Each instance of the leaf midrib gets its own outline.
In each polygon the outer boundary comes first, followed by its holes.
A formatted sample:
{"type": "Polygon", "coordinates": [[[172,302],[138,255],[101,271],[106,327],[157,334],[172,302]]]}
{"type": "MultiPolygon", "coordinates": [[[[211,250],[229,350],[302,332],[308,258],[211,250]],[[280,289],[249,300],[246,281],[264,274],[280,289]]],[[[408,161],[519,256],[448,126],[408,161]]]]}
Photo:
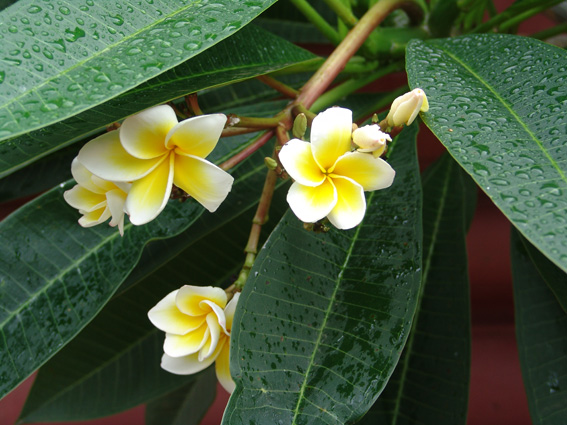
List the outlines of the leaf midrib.
{"type": "MultiPolygon", "coordinates": [[[[404,361],[400,379],[400,383],[397,394],[392,421],[392,425],[396,425],[401,409],[401,401],[409,368],[409,364],[412,352],[412,348],[415,336],[421,305],[433,254],[437,239],[447,198],[448,189],[449,183],[447,177],[451,172],[454,162],[450,161],[445,177],[439,206],[434,224],[431,241],[429,245],[429,251],[424,263],[422,278],[419,290],[417,303],[414,315],[414,318],[406,346],[407,353],[404,361]]],[[[432,173],[428,178],[432,178],[432,173]]]]}
{"type": "Polygon", "coordinates": [[[439,44],[435,44],[437,48],[448,56],[461,66],[475,78],[492,93],[495,98],[499,101],[510,114],[520,125],[536,144],[560,176],[563,181],[567,184],[567,177],[563,170],[558,165],[545,148],[542,143],[524,122],[518,114],[509,105],[491,85],[490,85],[466,63],[462,61],[448,50],[439,44]]]}
{"type": "MultiPolygon", "coordinates": [[[[305,377],[302,383],[295,408],[293,411],[292,425],[297,424],[296,420],[300,415],[300,407],[304,399],[304,394],[306,389],[309,385],[307,383],[311,369],[315,362],[314,361],[315,355],[317,354],[326,325],[327,321],[331,314],[331,309],[335,302],[336,295],[339,289],[343,274],[350,259],[355,244],[358,238],[362,226],[361,224],[356,227],[356,231],[353,237],[348,251],[339,273],[335,281],[335,285],[324,316],[321,327],[321,332],[319,332],[307,369],[305,373],[305,377]]],[[[370,192],[367,203],[370,204],[375,192],[370,192]]]]}

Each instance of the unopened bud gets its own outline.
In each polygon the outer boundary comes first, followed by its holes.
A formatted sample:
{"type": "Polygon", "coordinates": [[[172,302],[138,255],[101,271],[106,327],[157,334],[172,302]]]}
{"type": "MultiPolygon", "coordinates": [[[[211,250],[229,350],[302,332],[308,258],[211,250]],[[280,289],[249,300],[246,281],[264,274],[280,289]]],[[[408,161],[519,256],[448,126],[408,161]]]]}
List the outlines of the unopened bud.
{"type": "Polygon", "coordinates": [[[427,112],[429,108],[427,97],[422,89],[417,88],[395,99],[392,104],[391,108],[386,119],[390,127],[405,125],[410,125],[415,119],[419,112],[427,112]]]}
{"type": "Polygon", "coordinates": [[[359,147],[358,151],[363,152],[373,152],[374,156],[379,157],[384,152],[387,142],[391,141],[391,138],[388,134],[381,131],[379,126],[375,124],[367,125],[359,128],[353,132],[353,142],[359,147]]]}
{"type": "Polygon", "coordinates": [[[375,112],[372,117],[372,120],[371,120],[373,124],[378,124],[379,120],[379,118],[377,114],[375,112]]]}
{"type": "Polygon", "coordinates": [[[264,162],[267,168],[271,170],[275,170],[278,166],[278,165],[277,161],[270,157],[265,157],[264,160],[264,162]]]}
{"type": "Polygon", "coordinates": [[[292,132],[292,133],[294,137],[299,139],[303,139],[304,136],[307,128],[307,118],[305,114],[301,113],[296,116],[296,117],[294,121],[292,132]]]}

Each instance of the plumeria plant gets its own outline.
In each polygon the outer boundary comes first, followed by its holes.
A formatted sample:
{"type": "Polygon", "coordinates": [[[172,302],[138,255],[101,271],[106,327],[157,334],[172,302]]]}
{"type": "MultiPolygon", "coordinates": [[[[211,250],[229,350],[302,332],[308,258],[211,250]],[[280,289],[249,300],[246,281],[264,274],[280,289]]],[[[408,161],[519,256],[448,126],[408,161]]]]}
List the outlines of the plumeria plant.
{"type": "Polygon", "coordinates": [[[470,360],[469,289],[465,240],[480,187],[510,221],[518,348],[530,411],[534,424],[561,424],[567,421],[567,399],[560,385],[567,373],[567,60],[559,35],[567,29],[564,22],[536,34],[516,36],[520,23],[555,6],[560,0],[524,0],[508,4],[454,0],[190,0],[91,1],[18,0],[0,6],[0,178],[0,198],[15,210],[0,223],[0,397],[6,396],[39,368],[18,423],[74,421],[105,417],[145,403],[147,425],[197,424],[213,402],[218,381],[230,395],[221,424],[466,424],[470,360]],[[447,151],[421,174],[417,153],[421,120],[447,151]]]}

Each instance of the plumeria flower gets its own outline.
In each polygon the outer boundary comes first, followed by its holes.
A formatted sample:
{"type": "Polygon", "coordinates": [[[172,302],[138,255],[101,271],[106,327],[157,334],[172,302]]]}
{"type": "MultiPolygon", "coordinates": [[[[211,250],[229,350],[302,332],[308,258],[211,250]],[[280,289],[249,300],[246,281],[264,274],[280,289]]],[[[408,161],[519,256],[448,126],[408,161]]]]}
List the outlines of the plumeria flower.
{"type": "Polygon", "coordinates": [[[222,288],[193,286],[186,285],[181,288],[170,293],[148,312],[149,320],[158,328],[166,333],[161,367],[169,372],[184,375],[196,373],[206,368],[216,360],[216,371],[217,377],[225,389],[230,393],[236,388],[230,374],[229,363],[230,332],[236,307],[240,293],[236,293],[228,304],[226,292],[222,288]]]}
{"type": "Polygon", "coordinates": [[[111,217],[110,226],[117,226],[121,235],[124,233],[124,207],[126,200],[127,194],[130,188],[130,184],[126,183],[113,182],[104,180],[94,175],[90,172],[75,158],[72,163],[71,170],[73,177],[78,184],[64,193],[64,198],[68,204],[77,209],[83,215],[79,220],[79,224],[84,227],[90,227],[104,222],[111,217]]]}
{"type": "Polygon", "coordinates": [[[215,165],[204,159],[216,146],[227,118],[224,114],[202,115],[178,122],[174,111],[169,105],[161,105],[143,111],[125,119],[119,130],[109,132],[96,138],[85,145],[79,153],[79,159],[90,172],[107,180],[132,183],[125,206],[131,222],[136,225],[144,224],[154,219],[164,208],[169,198],[173,184],[185,191],[210,211],[214,212],[230,192],[233,181],[232,176],[215,165]]]}
{"type": "Polygon", "coordinates": [[[391,137],[388,134],[381,131],[379,125],[374,124],[361,127],[354,130],[352,135],[353,141],[359,147],[358,151],[372,153],[375,157],[379,157],[384,153],[387,143],[392,141],[391,137]]]}
{"type": "Polygon", "coordinates": [[[279,158],[286,171],[295,181],[288,192],[287,200],[291,208],[298,218],[304,222],[313,223],[325,217],[338,229],[349,229],[358,225],[364,217],[366,206],[364,191],[371,191],[389,187],[393,181],[395,172],[388,163],[381,159],[361,152],[351,152],[352,111],[342,108],[330,108],[315,117],[312,124],[310,143],[296,139],[291,140],[283,146],[279,154],[279,158]]]}
{"type": "Polygon", "coordinates": [[[386,118],[387,122],[390,127],[405,125],[410,125],[415,119],[420,111],[425,112],[429,111],[429,106],[427,98],[423,90],[419,88],[417,88],[395,99],[392,104],[391,108],[386,118]]]}

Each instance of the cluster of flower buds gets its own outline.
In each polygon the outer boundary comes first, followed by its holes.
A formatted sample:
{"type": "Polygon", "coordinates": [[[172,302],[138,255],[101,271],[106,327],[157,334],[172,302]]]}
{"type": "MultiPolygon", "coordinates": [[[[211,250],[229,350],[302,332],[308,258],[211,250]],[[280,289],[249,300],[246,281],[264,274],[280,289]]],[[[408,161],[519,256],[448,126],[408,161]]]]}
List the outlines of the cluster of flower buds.
{"type": "Polygon", "coordinates": [[[119,129],[104,134],[87,143],[73,162],[72,171],[78,185],[64,194],[66,201],[84,215],[78,222],[84,227],[96,225],[105,221],[112,215],[111,225],[118,225],[122,235],[124,214],[128,214],[132,224],[141,225],[153,220],[165,207],[170,196],[173,184],[183,190],[213,213],[225,199],[232,188],[233,177],[215,165],[204,159],[215,148],[227,119],[224,114],[201,115],[179,122],[173,109],[167,105],[160,105],[126,118],[119,129]]]}

